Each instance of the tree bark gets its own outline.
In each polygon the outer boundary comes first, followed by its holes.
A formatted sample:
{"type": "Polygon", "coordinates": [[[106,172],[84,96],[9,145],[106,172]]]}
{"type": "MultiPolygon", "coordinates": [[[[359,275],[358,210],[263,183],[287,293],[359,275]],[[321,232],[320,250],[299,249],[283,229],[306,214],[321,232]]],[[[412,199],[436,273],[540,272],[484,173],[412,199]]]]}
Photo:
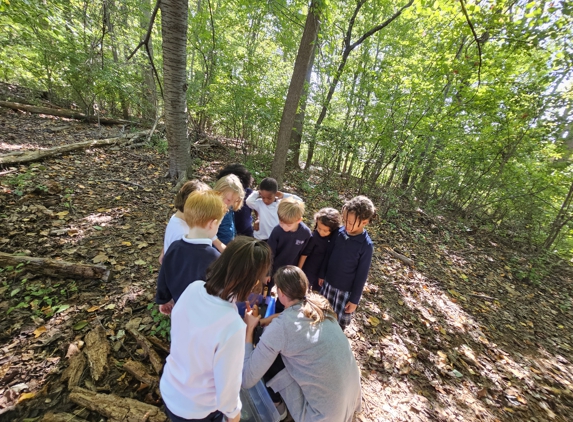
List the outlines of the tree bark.
{"type": "Polygon", "coordinates": [[[164,413],[157,407],[128,398],[124,398],[111,394],[103,394],[97,393],[78,387],[74,387],[69,395],[70,401],[99,413],[107,418],[111,422],[139,422],[143,421],[152,422],[166,422],[168,419],[164,413]]]}
{"type": "Polygon", "coordinates": [[[312,1],[309,8],[305,25],[301,41],[295,62],[293,73],[287,94],[279,129],[277,140],[277,144],[271,170],[271,176],[277,180],[279,186],[282,186],[286,163],[287,153],[296,114],[300,98],[303,90],[305,79],[314,47],[314,43],[319,29],[319,22],[315,2],[312,1]]]}
{"type": "Polygon", "coordinates": [[[291,163],[296,169],[300,169],[300,151],[302,140],[303,129],[304,127],[305,113],[308,99],[309,89],[316,49],[316,40],[315,38],[314,46],[312,50],[310,61],[305,78],[305,79],[302,97],[299,104],[299,109],[295,117],[295,119],[291,136],[289,149],[293,152],[292,162],[291,163]]]}
{"type": "Polygon", "coordinates": [[[44,274],[51,276],[68,277],[87,279],[100,279],[103,281],[108,281],[112,278],[110,271],[107,267],[100,265],[81,264],[51,259],[25,256],[16,256],[0,252],[0,266],[16,266],[20,264],[24,264],[27,270],[44,274]]]}
{"type": "Polygon", "coordinates": [[[90,140],[72,144],[60,146],[44,150],[39,150],[23,152],[22,151],[0,155],[0,165],[5,165],[23,163],[28,162],[39,161],[51,156],[80,149],[84,149],[104,146],[117,144],[122,145],[130,144],[140,137],[147,135],[149,131],[136,132],[125,137],[120,137],[94,140],[90,140]]]}
{"type": "Polygon", "coordinates": [[[17,103],[2,101],[0,101],[0,106],[6,107],[12,109],[25,111],[36,114],[44,114],[61,117],[83,120],[94,123],[98,123],[111,125],[120,124],[133,124],[134,122],[127,120],[107,118],[104,117],[90,116],[72,110],[33,106],[17,103]]]}
{"type": "Polygon", "coordinates": [[[169,174],[172,179],[185,179],[187,170],[191,163],[190,154],[190,143],[188,135],[186,94],[187,90],[186,69],[187,28],[188,14],[188,0],[161,0],[161,12],[163,48],[163,73],[165,92],[165,113],[166,135],[168,144],[169,166],[169,174]]]}

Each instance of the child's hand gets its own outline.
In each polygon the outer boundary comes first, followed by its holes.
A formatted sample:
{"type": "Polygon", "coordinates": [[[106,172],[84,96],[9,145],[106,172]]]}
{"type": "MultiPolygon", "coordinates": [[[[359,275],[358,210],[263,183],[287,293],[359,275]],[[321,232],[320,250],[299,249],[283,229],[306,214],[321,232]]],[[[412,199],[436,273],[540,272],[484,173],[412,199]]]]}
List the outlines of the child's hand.
{"type": "Polygon", "coordinates": [[[322,287],[324,283],[324,279],[320,278],[319,277],[318,282],[319,286],[322,287]]]}
{"type": "Polygon", "coordinates": [[[169,316],[171,313],[174,306],[174,301],[173,299],[167,303],[159,305],[159,310],[162,314],[167,315],[169,316]]]}
{"type": "Polygon", "coordinates": [[[349,302],[348,302],[345,307],[345,309],[344,307],[345,313],[351,313],[355,312],[356,308],[357,308],[357,304],[356,304],[349,302]]]}
{"type": "Polygon", "coordinates": [[[281,199],[283,199],[284,195],[282,192],[278,191],[277,191],[275,195],[276,198],[280,200],[281,199]]]}
{"type": "Polygon", "coordinates": [[[258,219],[254,222],[253,227],[254,231],[258,231],[259,229],[259,221],[258,219]]]}
{"type": "Polygon", "coordinates": [[[247,327],[247,333],[252,333],[256,327],[257,326],[259,325],[260,317],[261,316],[257,316],[253,315],[253,310],[250,305],[248,301],[244,303],[246,303],[246,308],[245,312],[244,321],[246,323],[247,327]]]}

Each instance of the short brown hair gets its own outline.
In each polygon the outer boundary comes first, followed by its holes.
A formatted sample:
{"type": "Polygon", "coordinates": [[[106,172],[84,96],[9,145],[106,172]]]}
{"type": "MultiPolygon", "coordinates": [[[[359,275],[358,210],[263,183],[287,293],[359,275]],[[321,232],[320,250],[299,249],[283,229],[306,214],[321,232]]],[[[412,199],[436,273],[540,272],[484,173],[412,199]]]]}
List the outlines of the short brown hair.
{"type": "Polygon", "coordinates": [[[225,192],[231,191],[238,195],[238,199],[236,201],[232,206],[234,211],[237,211],[241,209],[243,204],[243,200],[245,196],[245,191],[242,184],[240,180],[235,174],[230,174],[219,179],[214,185],[213,190],[218,192],[219,194],[224,195],[225,192]]]}
{"type": "Polygon", "coordinates": [[[309,286],[307,277],[301,269],[292,265],[288,265],[278,269],[273,278],[276,285],[290,300],[299,300],[303,301],[302,310],[305,317],[312,319],[312,324],[316,324],[328,319],[336,321],[337,317],[328,300],[324,296],[309,291],[309,286]]]}
{"type": "Polygon", "coordinates": [[[209,294],[228,301],[232,299],[239,301],[246,301],[250,293],[258,286],[259,293],[262,289],[262,284],[266,278],[272,263],[272,252],[267,242],[244,236],[239,236],[229,243],[221,255],[207,270],[206,289],[209,294]]]}
{"type": "Polygon", "coordinates": [[[191,193],[186,200],[184,208],[184,218],[189,227],[205,227],[210,221],[215,220],[220,222],[227,211],[227,209],[220,195],[211,189],[206,191],[196,191],[191,193]]]}
{"type": "Polygon", "coordinates": [[[175,208],[181,212],[184,212],[184,206],[187,199],[190,194],[195,191],[203,191],[210,190],[210,187],[204,183],[200,181],[195,179],[186,182],[180,189],[175,198],[174,204],[175,208]]]}
{"type": "Polygon", "coordinates": [[[300,220],[303,215],[305,210],[305,206],[303,202],[298,200],[291,197],[287,197],[279,202],[277,212],[279,220],[284,223],[289,224],[293,223],[300,220]]]}
{"type": "Polygon", "coordinates": [[[322,208],[314,215],[315,225],[316,230],[316,223],[320,222],[322,224],[330,228],[331,232],[336,232],[342,225],[342,219],[340,214],[337,209],[331,208],[322,208]]]}

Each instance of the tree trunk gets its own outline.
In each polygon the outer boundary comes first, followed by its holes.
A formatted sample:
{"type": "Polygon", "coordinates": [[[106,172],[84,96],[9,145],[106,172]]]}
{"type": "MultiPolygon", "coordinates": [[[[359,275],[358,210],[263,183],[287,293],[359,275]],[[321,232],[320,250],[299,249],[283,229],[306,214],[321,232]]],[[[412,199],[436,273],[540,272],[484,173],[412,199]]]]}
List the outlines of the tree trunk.
{"type": "Polygon", "coordinates": [[[289,148],[293,153],[292,161],[291,163],[296,169],[300,169],[300,153],[306,108],[308,99],[309,87],[313,68],[316,49],[316,39],[315,41],[306,75],[303,94],[299,106],[299,110],[295,117],[294,127],[291,133],[290,147],[289,148]]]}
{"type": "Polygon", "coordinates": [[[163,74],[165,90],[165,113],[166,135],[168,144],[169,166],[169,174],[172,179],[186,179],[186,172],[191,163],[190,154],[190,143],[188,135],[186,94],[187,90],[186,69],[187,26],[188,16],[188,0],[161,0],[161,12],[163,48],[163,74]]]}
{"type": "Polygon", "coordinates": [[[304,29],[288,91],[278,133],[277,142],[274,158],[272,165],[271,174],[277,181],[280,187],[282,185],[286,163],[287,153],[296,114],[300,98],[303,90],[305,79],[314,47],[314,43],[319,29],[319,21],[315,3],[314,1],[310,4],[304,29]]]}

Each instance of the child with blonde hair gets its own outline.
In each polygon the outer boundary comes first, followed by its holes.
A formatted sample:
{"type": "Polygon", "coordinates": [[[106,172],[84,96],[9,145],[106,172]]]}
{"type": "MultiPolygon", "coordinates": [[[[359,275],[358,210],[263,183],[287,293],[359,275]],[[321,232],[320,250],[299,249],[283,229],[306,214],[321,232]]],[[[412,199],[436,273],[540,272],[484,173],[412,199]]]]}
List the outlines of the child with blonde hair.
{"type": "MultiPolygon", "coordinates": [[[[303,202],[294,198],[290,197],[281,200],[277,208],[279,223],[272,231],[268,240],[268,243],[273,253],[273,262],[272,275],[280,268],[287,265],[296,265],[299,261],[300,254],[306,244],[311,237],[311,231],[302,221],[305,207],[303,202]]],[[[279,301],[276,305],[276,312],[280,312],[284,309],[282,305],[279,301]]],[[[274,284],[272,280],[269,284],[269,291],[274,284]]]]}
{"type": "Polygon", "coordinates": [[[245,192],[242,184],[238,177],[232,173],[219,179],[212,189],[220,194],[227,208],[227,212],[222,220],[217,233],[217,238],[222,244],[220,247],[218,243],[214,245],[221,251],[230,242],[235,238],[237,234],[234,219],[234,212],[240,210],[243,204],[243,200],[245,196],[245,192]]]}
{"type": "Polygon", "coordinates": [[[159,263],[162,263],[164,255],[167,251],[169,247],[174,241],[179,240],[187,234],[189,230],[189,227],[185,221],[184,216],[184,206],[187,199],[190,194],[195,191],[201,191],[210,190],[209,186],[197,180],[192,180],[186,182],[180,189],[175,198],[174,205],[177,211],[170,219],[166,228],[163,248],[159,259],[159,263]]]}
{"type": "Polygon", "coordinates": [[[220,253],[212,246],[212,239],[217,232],[220,223],[226,211],[226,207],[221,196],[216,192],[209,190],[207,191],[196,191],[190,194],[185,203],[184,210],[185,221],[189,227],[189,231],[183,238],[172,243],[166,253],[160,271],[157,283],[157,291],[155,300],[159,307],[160,312],[168,315],[180,296],[190,283],[196,280],[204,280],[208,266],[219,257],[220,253]]]}
{"type": "Polygon", "coordinates": [[[373,252],[373,242],[364,227],[375,217],[376,210],[371,200],[364,196],[358,196],[345,203],[342,209],[342,220],[345,225],[336,232],[332,242],[331,253],[326,259],[321,274],[325,274],[324,280],[318,280],[322,287],[321,294],[328,299],[337,315],[340,326],[344,329],[349,325],[359,302],[368,276],[373,252]]]}

